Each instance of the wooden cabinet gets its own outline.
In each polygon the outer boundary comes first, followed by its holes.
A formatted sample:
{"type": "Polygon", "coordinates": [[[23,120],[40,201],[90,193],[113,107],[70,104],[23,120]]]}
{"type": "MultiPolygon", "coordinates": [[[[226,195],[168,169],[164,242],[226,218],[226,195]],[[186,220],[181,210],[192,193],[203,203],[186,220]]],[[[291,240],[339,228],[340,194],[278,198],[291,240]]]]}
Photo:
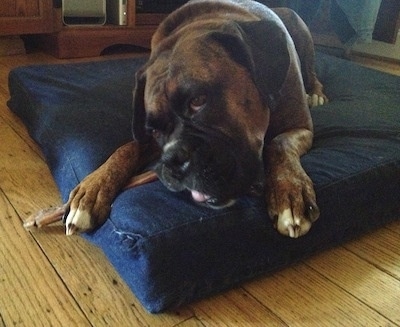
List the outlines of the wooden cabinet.
{"type": "Polygon", "coordinates": [[[151,38],[160,21],[165,17],[165,15],[155,14],[136,14],[136,7],[135,0],[129,0],[127,3],[127,25],[121,26],[108,24],[100,26],[90,26],[84,25],[68,26],[62,25],[62,16],[61,9],[54,9],[54,16],[53,21],[55,22],[52,33],[49,33],[33,36],[34,43],[46,51],[59,58],[70,58],[98,56],[107,48],[117,45],[130,45],[148,48],[150,47],[151,38]]]}
{"type": "Polygon", "coordinates": [[[0,0],[0,35],[17,35],[21,34],[44,33],[53,31],[52,0],[0,0]]]}
{"type": "Polygon", "coordinates": [[[108,24],[104,25],[87,25],[65,26],[62,22],[62,9],[53,7],[53,0],[0,0],[0,35],[28,35],[27,41],[59,58],[72,58],[98,56],[107,48],[116,45],[131,45],[149,48],[151,38],[160,21],[166,16],[162,14],[136,14],[136,1],[132,0],[127,0],[127,25],[121,26],[108,24]]]}

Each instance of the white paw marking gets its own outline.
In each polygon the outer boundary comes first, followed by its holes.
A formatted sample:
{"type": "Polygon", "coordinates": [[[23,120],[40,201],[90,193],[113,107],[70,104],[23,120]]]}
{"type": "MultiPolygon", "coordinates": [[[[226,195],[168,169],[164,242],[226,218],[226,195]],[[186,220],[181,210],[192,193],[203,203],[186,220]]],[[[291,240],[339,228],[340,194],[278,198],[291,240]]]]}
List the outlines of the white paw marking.
{"type": "Polygon", "coordinates": [[[309,95],[307,94],[308,103],[309,107],[314,107],[322,105],[325,103],[325,99],[323,97],[316,94],[309,95]]]}
{"type": "Polygon", "coordinates": [[[75,234],[76,232],[83,231],[87,230],[91,228],[91,217],[89,213],[89,212],[78,209],[76,211],[75,209],[70,211],[66,219],[66,235],[69,236],[75,234]]]}
{"type": "Polygon", "coordinates": [[[281,234],[286,235],[292,238],[297,238],[307,233],[311,227],[311,223],[307,220],[299,217],[293,217],[291,208],[287,208],[282,211],[278,216],[276,224],[277,229],[281,234]]]}

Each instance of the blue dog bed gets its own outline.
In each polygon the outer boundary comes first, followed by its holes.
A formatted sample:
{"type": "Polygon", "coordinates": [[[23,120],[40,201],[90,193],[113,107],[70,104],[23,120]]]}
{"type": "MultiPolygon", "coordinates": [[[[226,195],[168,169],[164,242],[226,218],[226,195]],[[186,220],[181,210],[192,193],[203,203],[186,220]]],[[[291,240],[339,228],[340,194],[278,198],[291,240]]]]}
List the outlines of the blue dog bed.
{"type": "MultiPolygon", "coordinates": [[[[263,198],[243,197],[235,206],[222,210],[213,210],[195,205],[187,193],[170,193],[159,181],[122,192],[115,201],[110,217],[104,225],[83,237],[101,248],[147,310],[154,313],[170,309],[223,290],[256,276],[276,271],[318,252],[354,238],[400,217],[400,78],[361,67],[353,63],[319,53],[317,57],[317,70],[330,100],[329,104],[311,110],[315,126],[315,138],[312,150],[302,158],[303,165],[315,184],[321,216],[307,235],[298,239],[283,237],[274,230],[268,217],[263,198]]],[[[99,166],[119,146],[131,140],[131,103],[135,72],[146,59],[125,59],[79,64],[57,65],[42,65],[17,68],[10,73],[9,84],[11,95],[8,105],[25,123],[31,135],[42,148],[62,196],[65,201],[71,189],[88,174],[99,166]]]]}

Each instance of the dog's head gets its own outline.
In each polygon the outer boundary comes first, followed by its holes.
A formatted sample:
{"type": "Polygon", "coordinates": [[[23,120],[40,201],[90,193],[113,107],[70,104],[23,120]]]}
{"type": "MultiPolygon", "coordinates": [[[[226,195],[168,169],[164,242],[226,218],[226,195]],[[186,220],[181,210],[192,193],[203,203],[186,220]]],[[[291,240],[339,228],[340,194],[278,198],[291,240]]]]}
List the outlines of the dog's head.
{"type": "Polygon", "coordinates": [[[153,51],[152,55],[148,62],[136,76],[136,87],[134,93],[134,111],[133,130],[135,138],[138,142],[148,142],[150,138],[154,138],[162,150],[161,157],[155,168],[160,180],[172,191],[189,190],[196,202],[215,207],[223,207],[233,203],[239,196],[261,189],[263,182],[263,164],[262,156],[265,136],[269,123],[270,112],[267,99],[279,89],[278,83],[282,83],[285,76],[277,76],[277,72],[272,72],[280,58],[269,59],[268,68],[264,73],[278,81],[266,92],[258,81],[257,69],[262,69],[254,57],[254,51],[249,44],[242,27],[230,26],[216,31],[212,29],[186,31],[174,40],[173,45],[163,46],[153,51]]]}

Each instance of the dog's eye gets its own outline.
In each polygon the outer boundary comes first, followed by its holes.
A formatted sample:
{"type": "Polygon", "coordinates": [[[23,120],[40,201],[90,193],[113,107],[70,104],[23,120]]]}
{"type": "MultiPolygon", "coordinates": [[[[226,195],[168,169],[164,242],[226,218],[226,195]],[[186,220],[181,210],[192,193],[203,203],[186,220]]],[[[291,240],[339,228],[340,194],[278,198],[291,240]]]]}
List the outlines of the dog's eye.
{"type": "Polygon", "coordinates": [[[201,95],[191,99],[189,105],[192,112],[194,113],[199,111],[206,105],[207,101],[207,96],[205,95],[201,95]]]}
{"type": "Polygon", "coordinates": [[[161,132],[158,129],[147,127],[146,130],[147,135],[149,135],[155,138],[156,139],[160,137],[161,136],[161,132]]]}
{"type": "Polygon", "coordinates": [[[156,129],[152,129],[151,131],[151,135],[156,139],[160,137],[161,136],[161,132],[160,131],[156,129]]]}

